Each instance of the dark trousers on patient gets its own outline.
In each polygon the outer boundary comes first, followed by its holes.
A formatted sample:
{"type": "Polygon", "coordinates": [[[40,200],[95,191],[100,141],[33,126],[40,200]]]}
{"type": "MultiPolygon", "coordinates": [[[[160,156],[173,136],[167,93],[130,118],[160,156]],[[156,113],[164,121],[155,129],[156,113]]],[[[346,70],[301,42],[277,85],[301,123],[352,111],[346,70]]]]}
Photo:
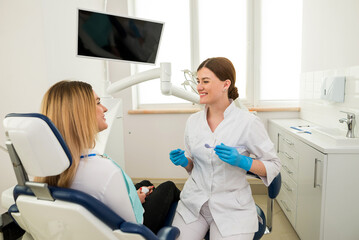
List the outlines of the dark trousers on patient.
{"type": "MultiPolygon", "coordinates": [[[[168,212],[173,202],[179,201],[180,191],[172,181],[168,181],[163,183],[156,187],[152,193],[146,197],[144,204],[143,202],[143,207],[145,211],[144,216],[144,225],[150,229],[156,234],[163,226],[168,212]]],[[[145,180],[138,183],[134,186],[138,189],[143,186],[154,186],[149,180],[145,180]]]]}

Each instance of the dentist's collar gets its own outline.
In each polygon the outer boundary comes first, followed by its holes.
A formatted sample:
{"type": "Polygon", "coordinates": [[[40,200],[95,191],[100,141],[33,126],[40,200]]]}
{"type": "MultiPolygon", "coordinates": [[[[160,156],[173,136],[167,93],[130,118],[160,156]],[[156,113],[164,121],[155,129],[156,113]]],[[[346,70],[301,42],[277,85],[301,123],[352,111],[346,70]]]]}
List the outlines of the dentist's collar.
{"type": "MultiPolygon", "coordinates": [[[[230,104],[226,109],[224,112],[224,117],[225,117],[236,108],[235,104],[233,99],[229,99],[230,103],[230,104]]],[[[207,104],[206,103],[204,111],[204,115],[205,117],[207,116],[208,108],[209,108],[207,104]]]]}

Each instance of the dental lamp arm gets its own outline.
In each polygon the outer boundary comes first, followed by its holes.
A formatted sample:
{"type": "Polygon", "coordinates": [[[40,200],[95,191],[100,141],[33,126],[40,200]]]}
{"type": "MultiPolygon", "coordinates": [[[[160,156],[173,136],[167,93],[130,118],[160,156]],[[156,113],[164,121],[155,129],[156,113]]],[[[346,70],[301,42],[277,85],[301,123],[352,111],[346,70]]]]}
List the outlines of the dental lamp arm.
{"type": "Polygon", "coordinates": [[[113,83],[106,89],[109,94],[113,94],[136,84],[150,80],[160,78],[161,82],[161,90],[162,94],[167,95],[172,95],[194,103],[199,103],[199,96],[192,92],[187,91],[183,89],[172,85],[171,80],[171,63],[161,63],[159,68],[157,68],[139,73],[125,78],[113,83]]]}

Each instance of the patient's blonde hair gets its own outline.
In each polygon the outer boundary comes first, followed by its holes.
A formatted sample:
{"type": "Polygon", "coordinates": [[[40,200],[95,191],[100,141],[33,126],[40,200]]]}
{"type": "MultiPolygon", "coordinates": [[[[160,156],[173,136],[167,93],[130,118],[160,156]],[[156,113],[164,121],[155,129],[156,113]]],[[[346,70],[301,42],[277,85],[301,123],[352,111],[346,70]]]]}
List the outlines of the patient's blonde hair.
{"type": "Polygon", "coordinates": [[[71,153],[72,159],[72,164],[69,168],[59,175],[42,178],[36,177],[35,181],[45,182],[53,186],[66,187],[70,187],[76,173],[80,161],[80,157],[86,150],[94,147],[96,135],[98,132],[98,127],[96,117],[96,103],[91,85],[87,83],[78,81],[69,81],[65,80],[54,84],[46,93],[43,98],[41,106],[41,113],[47,116],[52,121],[59,131],[64,139],[71,153]]]}

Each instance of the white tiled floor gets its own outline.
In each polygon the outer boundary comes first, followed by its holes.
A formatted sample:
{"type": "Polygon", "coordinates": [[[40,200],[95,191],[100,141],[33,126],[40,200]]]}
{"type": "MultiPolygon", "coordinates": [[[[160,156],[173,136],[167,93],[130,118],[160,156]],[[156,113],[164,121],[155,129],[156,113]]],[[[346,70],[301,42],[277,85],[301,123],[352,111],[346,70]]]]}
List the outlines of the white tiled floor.
{"type": "MultiPolygon", "coordinates": [[[[264,235],[262,238],[264,240],[298,240],[300,239],[294,230],[292,226],[277,203],[275,200],[273,219],[272,233],[264,235]]],[[[266,215],[267,195],[253,195],[255,201],[258,206],[260,206],[265,213],[266,215]]]]}

